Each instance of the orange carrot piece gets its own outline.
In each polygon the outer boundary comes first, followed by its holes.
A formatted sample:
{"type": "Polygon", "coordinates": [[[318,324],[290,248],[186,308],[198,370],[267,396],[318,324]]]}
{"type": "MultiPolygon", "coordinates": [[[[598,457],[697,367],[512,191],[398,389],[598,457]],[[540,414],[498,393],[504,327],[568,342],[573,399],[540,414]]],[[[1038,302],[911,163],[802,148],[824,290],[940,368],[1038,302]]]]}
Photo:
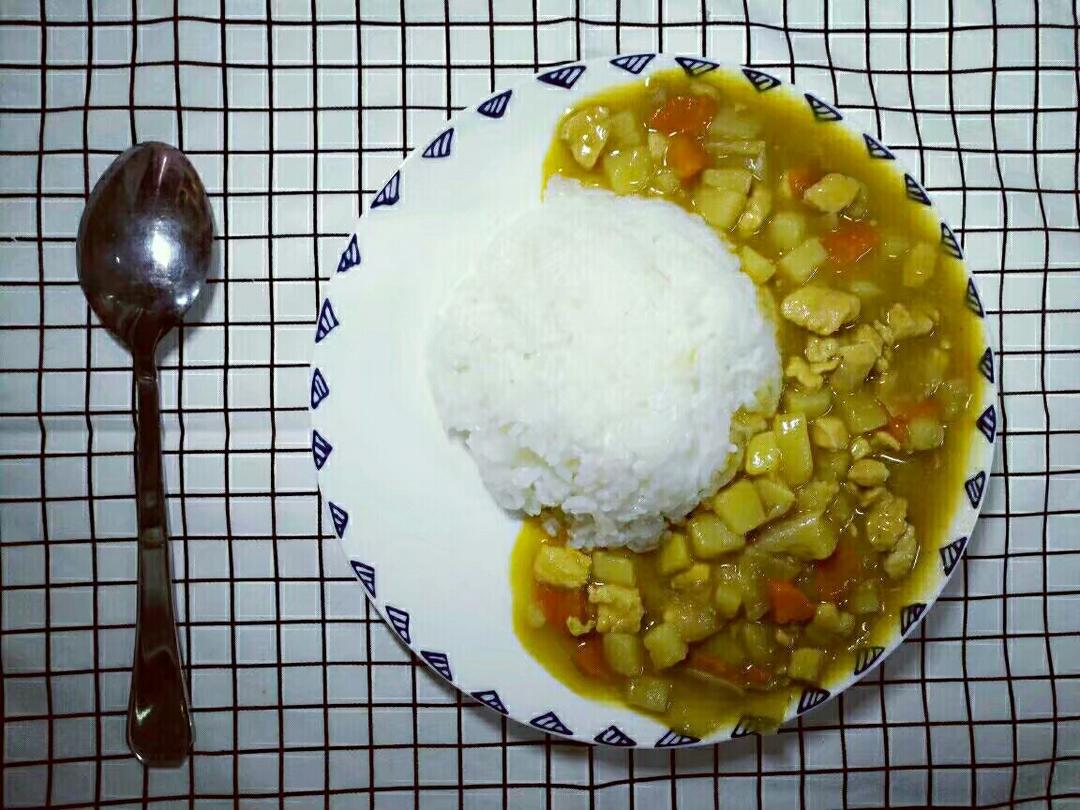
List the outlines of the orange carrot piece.
{"type": "Polygon", "coordinates": [[[605,680],[611,678],[611,672],[606,662],[603,650],[603,644],[600,635],[590,632],[575,649],[572,658],[574,665],[584,674],[593,678],[605,680]]]}
{"type": "Polygon", "coordinates": [[[786,170],[786,175],[788,184],[793,195],[798,198],[801,198],[806,190],[819,180],[822,176],[821,172],[807,167],[799,167],[786,170]]]}
{"type": "Polygon", "coordinates": [[[672,136],[668,143],[666,154],[666,163],[682,181],[687,181],[693,178],[709,165],[709,155],[695,138],[679,133],[672,136]]]}
{"type": "Polygon", "coordinates": [[[816,611],[814,603],[790,581],[782,580],[768,580],[768,593],[773,619],[779,624],[808,621],[814,616],[816,611]]]}
{"type": "Polygon", "coordinates": [[[900,442],[906,440],[908,432],[908,426],[911,421],[920,416],[928,416],[937,418],[939,414],[939,404],[931,398],[918,402],[892,417],[887,428],[888,432],[900,442]]]}
{"type": "Polygon", "coordinates": [[[855,263],[880,243],[880,235],[876,228],[866,223],[858,221],[843,222],[837,230],[824,235],[821,240],[831,259],[836,263],[842,265],[850,265],[855,263]]]}
{"type": "Polygon", "coordinates": [[[705,132],[716,113],[716,102],[708,96],[673,96],[654,112],[649,120],[649,127],[665,134],[685,133],[697,136],[705,132]]]}
{"type": "Polygon", "coordinates": [[[568,632],[566,625],[567,618],[573,616],[584,622],[586,613],[586,600],[584,592],[579,589],[568,590],[539,584],[536,589],[536,597],[548,623],[564,632],[568,632]]]}
{"type": "Polygon", "coordinates": [[[819,598],[835,602],[842,598],[845,592],[861,569],[861,560],[857,551],[849,541],[842,539],[831,556],[814,564],[814,584],[819,598]]]}
{"type": "Polygon", "coordinates": [[[768,669],[755,665],[747,665],[741,668],[732,665],[718,658],[700,650],[694,650],[688,657],[686,666],[690,668],[722,679],[737,685],[763,685],[769,682],[773,676],[768,669]]]}

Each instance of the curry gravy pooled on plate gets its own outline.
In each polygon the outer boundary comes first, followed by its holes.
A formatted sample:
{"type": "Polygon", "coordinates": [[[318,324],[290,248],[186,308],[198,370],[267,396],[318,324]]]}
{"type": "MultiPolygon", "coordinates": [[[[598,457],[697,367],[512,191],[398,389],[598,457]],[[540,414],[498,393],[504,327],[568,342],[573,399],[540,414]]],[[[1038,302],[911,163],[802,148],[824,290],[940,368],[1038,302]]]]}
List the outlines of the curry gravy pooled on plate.
{"type": "MultiPolygon", "coordinates": [[[[922,593],[919,584],[934,568],[959,496],[982,383],[976,372],[982,345],[980,322],[964,305],[967,277],[961,262],[940,249],[939,223],[928,208],[907,198],[903,177],[888,160],[872,160],[862,139],[839,125],[817,123],[803,100],[779,91],[760,93],[741,77],[718,70],[694,80],[672,70],[580,102],[559,121],[544,169],[553,185],[563,177],[623,197],[619,202],[687,212],[697,227],[680,226],[650,262],[674,279],[683,269],[678,243],[707,228],[735,250],[743,277],[774,308],[783,375],[780,403],[753,402],[752,393],[776,377],[773,325],[761,316],[746,285],[725,281],[719,298],[687,302],[663,329],[619,317],[618,307],[595,324],[614,331],[571,390],[605,408],[613,390],[609,370],[675,347],[686,350],[664,330],[735,329],[699,361],[724,372],[700,389],[664,365],[668,387],[645,388],[616,407],[662,428],[673,447],[656,452],[652,469],[629,467],[651,497],[638,502],[595,488],[596,503],[638,526],[636,508],[669,518],[658,549],[637,553],[622,548],[583,549],[567,506],[525,523],[511,562],[515,629],[527,650],[553,675],[579,693],[623,703],[682,733],[700,737],[739,718],[743,731],[775,728],[803,689],[821,693],[895,638],[899,610],[922,593]],[[684,520],[680,498],[653,498],[675,479],[704,494],[684,520]],[[683,393],[691,418],[652,403],[672,386],[683,393]],[[693,442],[720,440],[725,430],[737,451],[728,459],[693,442]],[[698,422],[716,412],[728,414],[730,421],[698,422]]],[[[560,308],[576,306],[574,283],[591,268],[590,244],[621,257],[645,223],[612,241],[583,213],[581,246],[561,258],[549,277],[560,308]]],[[[553,372],[530,404],[542,418],[558,408],[567,380],[553,372]]],[[[530,310],[531,298],[515,323],[545,341],[549,319],[530,310]]],[[[522,492],[535,485],[534,471],[510,463],[522,492]]],[[[723,247],[709,269],[725,274],[732,255],[723,247]]],[[[609,435],[606,423],[590,422],[585,440],[609,435]]],[[[503,424],[489,435],[517,437],[519,426],[503,424]]],[[[531,510],[550,502],[540,498],[515,504],[531,510]]],[[[622,267],[613,262],[611,286],[622,267]]]]}

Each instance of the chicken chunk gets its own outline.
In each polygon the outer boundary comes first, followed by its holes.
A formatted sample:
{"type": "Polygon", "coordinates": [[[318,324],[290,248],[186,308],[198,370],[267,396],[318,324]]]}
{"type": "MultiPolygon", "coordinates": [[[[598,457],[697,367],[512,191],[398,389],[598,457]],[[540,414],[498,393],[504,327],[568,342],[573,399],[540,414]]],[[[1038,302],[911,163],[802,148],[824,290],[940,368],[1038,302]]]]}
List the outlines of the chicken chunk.
{"type": "Polygon", "coordinates": [[[644,611],[640,594],[637,588],[615,585],[590,585],[588,589],[588,601],[598,606],[596,621],[596,630],[601,633],[615,632],[638,633],[644,611]]]}
{"type": "Polygon", "coordinates": [[[894,580],[899,580],[908,574],[913,568],[918,550],[914,528],[909,523],[892,551],[884,558],[883,567],[887,575],[894,580]]]}
{"type": "Polygon", "coordinates": [[[785,369],[785,376],[796,379],[806,391],[818,391],[822,386],[824,381],[821,373],[814,370],[802,357],[792,356],[785,369]]]}
{"type": "Polygon", "coordinates": [[[859,298],[852,294],[820,286],[806,286],[791,293],[782,301],[781,312],[786,319],[819,335],[825,336],[833,334],[843,326],[853,323],[859,316],[861,307],[859,298]]]}
{"type": "Polygon", "coordinates": [[[556,587],[569,589],[582,587],[587,581],[592,561],[589,556],[574,549],[551,545],[543,545],[534,560],[532,573],[538,582],[556,587]]]}
{"type": "Polygon", "coordinates": [[[876,501],[866,517],[866,532],[870,544],[879,551],[891,551],[909,526],[906,519],[907,500],[886,491],[876,501]]]}
{"type": "Polygon", "coordinates": [[[935,320],[929,313],[917,311],[913,312],[901,303],[894,303],[886,314],[884,323],[879,322],[875,324],[875,329],[887,344],[891,345],[910,338],[923,336],[929,334],[935,326],[935,320]]]}

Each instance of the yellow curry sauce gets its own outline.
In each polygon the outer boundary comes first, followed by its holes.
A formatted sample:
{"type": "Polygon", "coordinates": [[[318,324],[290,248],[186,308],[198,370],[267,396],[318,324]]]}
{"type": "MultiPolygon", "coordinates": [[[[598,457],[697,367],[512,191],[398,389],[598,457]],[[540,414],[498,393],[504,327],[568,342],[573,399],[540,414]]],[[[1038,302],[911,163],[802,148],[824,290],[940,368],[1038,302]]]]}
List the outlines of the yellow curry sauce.
{"type": "Polygon", "coordinates": [[[564,533],[546,534],[557,515],[525,521],[511,560],[515,631],[526,648],[552,675],[578,693],[644,710],[677,731],[700,736],[745,716],[763,730],[776,726],[805,687],[827,688],[852,672],[859,651],[892,638],[901,607],[917,598],[934,569],[960,489],[982,381],[975,372],[982,347],[980,324],[965,307],[964,265],[941,249],[939,223],[927,207],[911,201],[892,160],[871,158],[865,143],[841,125],[816,121],[803,99],[779,92],[759,92],[741,77],[719,71],[694,79],[672,70],[582,101],[560,121],[544,165],[545,178],[557,174],[622,193],[662,196],[705,218],[732,244],[745,270],[774,301],[784,377],[779,413],[743,414],[732,435],[739,448],[737,475],[650,553],[609,552],[582,584],[537,582],[540,551],[565,544],[564,533]],[[643,609],[639,626],[597,632],[596,569],[618,563],[627,558],[643,609]],[[835,298],[798,305],[808,286],[839,292],[835,298]],[[803,514],[815,521],[802,546],[789,544],[803,514]],[[569,629],[561,618],[569,597],[581,612],[569,629]],[[799,473],[792,453],[804,454],[811,467],[799,473]],[[878,352],[867,372],[864,354],[878,352]]]}

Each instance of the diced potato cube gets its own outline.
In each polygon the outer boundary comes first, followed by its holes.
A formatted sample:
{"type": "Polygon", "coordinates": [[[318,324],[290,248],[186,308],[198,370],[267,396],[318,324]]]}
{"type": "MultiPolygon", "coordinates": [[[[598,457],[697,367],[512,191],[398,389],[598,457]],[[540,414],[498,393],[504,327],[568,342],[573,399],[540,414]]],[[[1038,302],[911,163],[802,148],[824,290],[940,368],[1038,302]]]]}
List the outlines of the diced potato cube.
{"type": "Polygon", "coordinates": [[[823,265],[828,256],[824,246],[818,238],[812,237],[793,249],[780,260],[780,270],[789,280],[799,284],[805,283],[816,270],[823,265]]]}
{"type": "Polygon", "coordinates": [[[817,605],[814,617],[806,629],[822,636],[823,635],[847,636],[854,629],[855,623],[854,617],[850,614],[839,610],[833,603],[823,602],[817,605]]]}
{"type": "Polygon", "coordinates": [[[742,536],[764,523],[766,519],[764,509],[756,489],[751,481],[742,479],[718,493],[712,500],[713,509],[722,519],[730,530],[742,536]]]}
{"type": "Polygon", "coordinates": [[[770,636],[769,632],[763,624],[747,622],[741,626],[741,632],[742,640],[748,655],[755,664],[768,664],[775,650],[774,640],[770,636]]]}
{"type": "Polygon", "coordinates": [[[661,542],[657,558],[657,567],[660,575],[669,576],[689,568],[692,562],[686,535],[680,532],[672,531],[661,542]]]}
{"type": "Polygon", "coordinates": [[[914,287],[921,287],[934,275],[937,259],[937,248],[931,243],[918,243],[909,253],[904,261],[902,269],[902,282],[905,286],[914,287]]]}
{"type": "Polygon", "coordinates": [[[758,184],[751,192],[747,205],[737,223],[737,233],[744,238],[754,235],[762,226],[772,209],[772,192],[762,184],[758,184]]]}
{"type": "Polygon", "coordinates": [[[603,585],[589,585],[588,590],[588,601],[597,606],[596,629],[599,633],[620,632],[635,633],[639,631],[641,619],[644,614],[640,593],[636,588],[608,584],[603,585]]]}
{"type": "Polygon", "coordinates": [[[716,632],[718,625],[715,611],[709,604],[702,604],[690,598],[680,596],[673,599],[665,608],[662,615],[664,623],[669,624],[677,630],[680,638],[687,642],[695,642],[706,638],[716,632]]]}
{"type": "Polygon", "coordinates": [[[710,567],[705,563],[695,563],[688,569],[678,574],[674,575],[671,579],[671,587],[677,590],[689,590],[704,584],[708,580],[710,573],[710,567]]]}
{"type": "Polygon", "coordinates": [[[606,145],[610,132],[610,118],[608,110],[603,107],[593,107],[578,111],[565,120],[560,133],[576,162],[586,169],[592,169],[606,145]]]}
{"type": "Polygon", "coordinates": [[[790,487],[797,487],[809,481],[813,472],[813,457],[808,430],[806,416],[800,413],[783,413],[776,416],[774,420],[774,430],[781,455],[781,477],[790,487]]]}
{"type": "Polygon", "coordinates": [[[839,410],[850,432],[857,435],[874,431],[888,423],[888,413],[872,394],[867,391],[859,391],[839,399],[839,410]]]}
{"type": "Polygon", "coordinates": [[[701,176],[701,181],[705,184],[720,189],[735,191],[745,196],[749,194],[752,181],[752,175],[748,170],[736,168],[721,168],[719,169],[705,169],[701,176]]]}
{"type": "Polygon", "coordinates": [[[765,510],[767,521],[773,520],[787,513],[795,502],[795,496],[791,489],[781,482],[770,478],[758,478],[754,483],[765,510]]]}
{"type": "Polygon", "coordinates": [[[557,587],[570,589],[583,587],[588,579],[591,563],[589,556],[575,549],[552,545],[544,544],[540,548],[533,562],[533,575],[537,582],[557,587]]]}
{"type": "Polygon", "coordinates": [[[618,553],[601,550],[596,550],[592,556],[592,579],[597,582],[627,586],[632,586],[636,585],[634,567],[631,559],[618,553]]]}
{"type": "Polygon", "coordinates": [[[675,627],[666,621],[653,626],[644,636],[643,641],[655,668],[659,670],[668,668],[678,663],[686,657],[689,648],[675,627]]]}
{"type": "Polygon", "coordinates": [[[626,698],[629,703],[645,710],[658,713],[666,712],[670,703],[671,685],[670,681],[654,676],[643,676],[632,680],[627,684],[626,698]]]}
{"type": "Polygon", "coordinates": [[[788,676],[793,679],[816,684],[824,659],[824,651],[814,648],[798,648],[792,652],[788,670],[788,676]]]}
{"type": "Polygon", "coordinates": [[[668,140],[666,136],[658,132],[650,131],[647,137],[647,144],[650,155],[654,162],[661,163],[667,151],[668,140]]]}
{"type": "Polygon", "coordinates": [[[678,176],[674,171],[665,168],[658,171],[654,176],[652,182],[654,188],[665,194],[674,194],[681,190],[682,184],[678,176]]]}
{"type": "MultiPolygon", "coordinates": [[[[781,314],[788,320],[819,335],[831,335],[842,327],[853,323],[858,319],[861,309],[861,303],[858,297],[846,292],[822,286],[806,286],[795,290],[787,295],[781,305],[781,314]]],[[[784,260],[779,263],[782,270],[784,260]]]]}
{"type": "Polygon", "coordinates": [[[745,546],[745,539],[742,535],[732,532],[722,520],[714,514],[701,513],[694,516],[688,521],[687,529],[694,556],[701,559],[711,559],[730,552],[739,550],[745,546]]]}
{"type": "Polygon", "coordinates": [[[613,150],[604,155],[602,165],[605,176],[612,191],[618,194],[630,194],[646,188],[653,174],[654,164],[646,147],[637,146],[613,150]]]}
{"type": "Polygon", "coordinates": [[[941,422],[930,416],[917,416],[908,423],[907,430],[907,438],[913,451],[922,451],[935,449],[942,446],[945,436],[945,429],[941,422]]]}
{"type": "Polygon", "coordinates": [[[776,268],[774,263],[763,256],[748,245],[744,245],[740,251],[740,263],[742,271],[748,275],[758,285],[764,284],[774,275],[776,268]]]}
{"type": "Polygon", "coordinates": [[[602,642],[605,661],[614,672],[627,677],[634,677],[640,675],[644,669],[644,650],[641,640],[637,635],[629,633],[612,632],[602,636],[602,642]]]}
{"type": "Polygon", "coordinates": [[[856,585],[848,597],[846,605],[847,610],[853,614],[860,616],[878,614],[881,610],[881,604],[878,594],[877,585],[874,581],[866,580],[856,585]]]}
{"type": "Polygon", "coordinates": [[[879,486],[885,483],[889,476],[889,471],[885,464],[878,459],[864,458],[854,462],[847,473],[848,480],[860,486],[869,487],[879,486]]]}
{"type": "Polygon", "coordinates": [[[707,223],[721,230],[727,230],[734,224],[746,201],[746,196],[738,192],[724,189],[719,189],[704,185],[699,185],[692,194],[692,199],[695,209],[707,223]]]}
{"type": "Polygon", "coordinates": [[[757,434],[748,442],[745,459],[745,471],[751,475],[761,475],[776,471],[780,465],[781,455],[777,442],[776,435],[773,431],[769,430],[757,434]]]}
{"type": "Polygon", "coordinates": [[[784,252],[792,250],[803,242],[806,230],[806,221],[803,214],[792,211],[780,211],[773,215],[767,226],[767,234],[771,243],[778,249],[784,252]]]}
{"type": "Polygon", "coordinates": [[[814,445],[829,450],[840,450],[847,448],[850,437],[846,426],[840,418],[833,416],[822,416],[813,421],[810,427],[810,437],[814,445]]]}
{"type": "Polygon", "coordinates": [[[743,595],[741,589],[733,584],[721,582],[716,587],[713,597],[713,603],[719,616],[726,619],[734,618],[742,604],[743,595]]]}
{"type": "Polygon", "coordinates": [[[609,122],[610,134],[609,141],[616,147],[640,146],[645,143],[645,130],[643,125],[630,110],[624,110],[612,115],[609,122]]]}
{"type": "Polygon", "coordinates": [[[836,481],[818,480],[813,480],[798,490],[796,497],[798,512],[809,513],[821,513],[827,509],[839,491],[839,485],[836,481]]]}
{"type": "Polygon", "coordinates": [[[797,515],[783,522],[771,524],[762,529],[754,546],[756,550],[776,554],[788,554],[799,559],[808,560],[824,559],[831,555],[835,549],[838,539],[835,529],[818,513],[797,515]]]}
{"type": "Polygon", "coordinates": [[[828,388],[822,388],[815,391],[810,391],[797,388],[789,388],[784,391],[783,399],[785,408],[789,411],[804,413],[808,419],[817,419],[828,411],[832,404],[832,391],[828,388]]]}
{"type": "Polygon", "coordinates": [[[765,150],[765,141],[752,139],[725,138],[710,141],[707,145],[708,149],[719,156],[739,156],[756,157],[762,155],[765,150]]]}
{"type": "Polygon", "coordinates": [[[733,107],[722,107],[715,116],[709,127],[709,134],[713,136],[741,139],[750,139],[756,137],[761,131],[761,122],[756,119],[747,116],[745,112],[736,111],[733,107]]]}
{"type": "Polygon", "coordinates": [[[821,211],[828,213],[838,213],[854,201],[860,190],[860,185],[858,181],[845,175],[837,173],[829,173],[804,192],[803,198],[805,202],[821,211]]]}

